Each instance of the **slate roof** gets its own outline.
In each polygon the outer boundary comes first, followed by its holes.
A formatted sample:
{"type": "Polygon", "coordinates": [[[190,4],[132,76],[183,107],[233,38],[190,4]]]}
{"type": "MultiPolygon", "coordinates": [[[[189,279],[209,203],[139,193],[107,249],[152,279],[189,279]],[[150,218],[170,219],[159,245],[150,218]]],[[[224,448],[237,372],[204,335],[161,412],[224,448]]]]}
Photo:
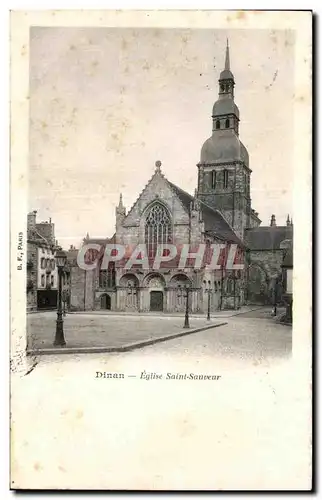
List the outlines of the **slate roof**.
{"type": "MultiPolygon", "coordinates": [[[[200,200],[199,201],[201,208],[202,216],[205,226],[205,231],[213,231],[218,237],[226,241],[238,244],[243,246],[243,244],[230,226],[219,211],[212,208],[200,200]]],[[[169,185],[181,201],[184,206],[188,211],[190,208],[190,203],[194,201],[194,197],[189,194],[174,184],[168,181],[169,185]]]]}
{"type": "Polygon", "coordinates": [[[260,227],[248,229],[245,230],[245,242],[247,247],[251,250],[275,250],[280,249],[280,244],[285,240],[293,240],[293,226],[260,226],[260,227]]]}

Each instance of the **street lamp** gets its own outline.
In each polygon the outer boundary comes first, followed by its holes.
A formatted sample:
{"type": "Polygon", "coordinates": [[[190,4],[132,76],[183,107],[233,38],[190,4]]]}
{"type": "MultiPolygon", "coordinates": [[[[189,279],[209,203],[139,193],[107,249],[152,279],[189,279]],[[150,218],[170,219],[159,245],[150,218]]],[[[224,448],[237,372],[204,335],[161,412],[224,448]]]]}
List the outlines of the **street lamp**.
{"type": "Polygon", "coordinates": [[[207,314],[207,320],[210,321],[210,295],[212,292],[211,286],[211,282],[209,279],[208,282],[205,279],[203,282],[205,286],[205,291],[208,295],[208,299],[207,314]]]}
{"type": "Polygon", "coordinates": [[[183,328],[190,328],[189,319],[189,295],[190,289],[188,284],[186,285],[178,285],[179,293],[181,292],[181,296],[183,296],[187,297],[186,298],[185,317],[184,324],[183,328]],[[184,295],[184,291],[186,292],[185,295],[184,295]]]}
{"type": "Polygon", "coordinates": [[[58,250],[55,255],[58,271],[58,305],[57,310],[56,331],[54,343],[54,346],[59,346],[64,347],[66,344],[64,337],[63,325],[62,308],[62,271],[66,263],[67,259],[67,255],[62,250],[58,250]]]}

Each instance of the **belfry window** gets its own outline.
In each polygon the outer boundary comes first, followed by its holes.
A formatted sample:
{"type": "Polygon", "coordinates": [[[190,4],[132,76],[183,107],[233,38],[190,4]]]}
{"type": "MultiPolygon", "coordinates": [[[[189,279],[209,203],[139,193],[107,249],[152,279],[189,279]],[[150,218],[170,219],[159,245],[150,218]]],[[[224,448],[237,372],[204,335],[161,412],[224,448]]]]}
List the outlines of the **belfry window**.
{"type": "Polygon", "coordinates": [[[227,188],[228,186],[228,170],[224,170],[223,173],[223,184],[224,188],[227,188]]]}
{"type": "Polygon", "coordinates": [[[215,189],[216,187],[216,173],[217,175],[216,171],[212,171],[212,189],[215,189]]]}
{"type": "Polygon", "coordinates": [[[216,129],[220,129],[220,122],[218,119],[216,122],[216,129]]]}
{"type": "Polygon", "coordinates": [[[230,120],[228,119],[226,119],[225,124],[225,128],[229,128],[230,126],[230,120]]]}
{"type": "Polygon", "coordinates": [[[171,217],[167,209],[160,203],[157,203],[152,206],[147,215],[145,225],[145,242],[147,246],[148,256],[154,256],[156,252],[158,244],[172,243],[172,226],[171,217]]]}

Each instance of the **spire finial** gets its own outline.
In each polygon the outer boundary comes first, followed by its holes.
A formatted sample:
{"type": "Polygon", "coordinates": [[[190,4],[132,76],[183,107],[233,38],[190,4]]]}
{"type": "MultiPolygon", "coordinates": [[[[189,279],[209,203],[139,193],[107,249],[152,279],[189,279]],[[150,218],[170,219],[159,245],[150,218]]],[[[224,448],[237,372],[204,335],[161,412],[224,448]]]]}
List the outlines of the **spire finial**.
{"type": "Polygon", "coordinates": [[[290,226],[290,220],[289,213],[287,216],[286,225],[289,226],[290,226]]]}
{"type": "Polygon", "coordinates": [[[225,62],[225,68],[223,69],[228,70],[230,71],[230,61],[229,50],[229,46],[228,37],[227,39],[226,51],[225,62]]]}
{"type": "Polygon", "coordinates": [[[156,172],[161,172],[161,168],[162,162],[159,160],[158,160],[155,162],[156,172]]]}
{"type": "Polygon", "coordinates": [[[119,208],[122,208],[123,206],[123,200],[122,193],[120,193],[119,202],[119,208]]]}

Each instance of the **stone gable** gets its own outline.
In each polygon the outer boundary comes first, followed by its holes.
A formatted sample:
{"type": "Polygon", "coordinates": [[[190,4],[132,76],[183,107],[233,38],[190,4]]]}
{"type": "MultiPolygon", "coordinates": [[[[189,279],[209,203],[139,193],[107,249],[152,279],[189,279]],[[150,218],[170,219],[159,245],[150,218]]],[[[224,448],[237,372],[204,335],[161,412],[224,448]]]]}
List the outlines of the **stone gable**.
{"type": "Polygon", "coordinates": [[[166,205],[170,212],[173,219],[173,224],[189,224],[189,215],[187,211],[183,206],[179,198],[175,194],[169,185],[169,184],[161,172],[155,172],[155,173],[149,182],[142,191],[135,203],[124,220],[122,225],[125,228],[129,226],[139,226],[142,215],[148,206],[154,201],[158,199],[166,205]]]}

